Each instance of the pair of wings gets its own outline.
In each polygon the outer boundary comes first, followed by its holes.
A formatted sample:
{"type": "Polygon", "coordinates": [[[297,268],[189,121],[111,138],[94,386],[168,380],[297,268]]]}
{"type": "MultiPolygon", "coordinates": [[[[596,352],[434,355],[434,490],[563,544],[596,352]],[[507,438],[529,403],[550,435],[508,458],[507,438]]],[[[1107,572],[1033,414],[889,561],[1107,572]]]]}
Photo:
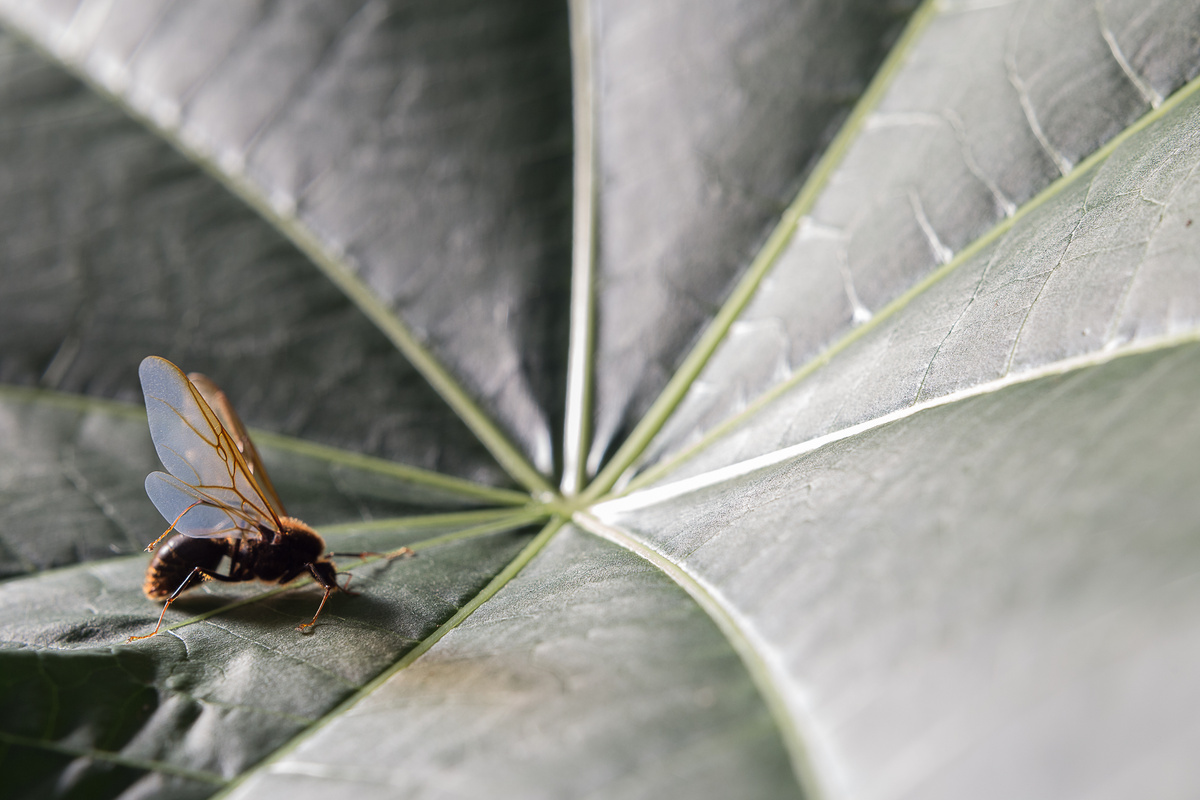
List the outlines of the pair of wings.
{"type": "Polygon", "coordinates": [[[176,531],[193,538],[258,538],[263,530],[280,531],[280,518],[287,516],[245,428],[222,392],[207,377],[197,374],[187,376],[171,362],[157,356],[145,357],[138,370],[145,398],[150,432],[159,457],[168,474],[155,471],[146,477],[145,490],[155,506],[176,531]]]}

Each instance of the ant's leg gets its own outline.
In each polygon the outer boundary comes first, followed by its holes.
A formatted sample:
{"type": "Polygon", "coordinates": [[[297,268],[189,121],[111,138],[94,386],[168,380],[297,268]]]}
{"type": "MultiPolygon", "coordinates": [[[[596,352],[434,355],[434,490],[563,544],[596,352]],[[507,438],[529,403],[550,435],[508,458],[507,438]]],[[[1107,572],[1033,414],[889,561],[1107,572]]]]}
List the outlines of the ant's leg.
{"type": "Polygon", "coordinates": [[[168,529],[145,548],[146,552],[152,552],[160,542],[170,534],[175,528],[175,526],[183,516],[198,505],[204,505],[203,501],[198,501],[191,504],[182,512],[177,516],[168,529]]]}
{"type": "Polygon", "coordinates": [[[338,585],[336,588],[343,593],[353,597],[358,597],[361,593],[349,590],[349,586],[353,578],[353,574],[348,572],[340,573],[343,574],[347,577],[344,585],[338,585]]]}
{"type": "Polygon", "coordinates": [[[415,551],[407,547],[402,547],[392,553],[366,552],[333,552],[326,554],[332,557],[358,557],[361,559],[372,557],[387,558],[389,560],[401,557],[406,557],[415,556],[415,551]]]}
{"type": "Polygon", "coordinates": [[[315,579],[324,589],[324,594],[317,610],[310,622],[301,624],[296,628],[303,633],[310,633],[315,625],[318,617],[330,595],[336,590],[340,589],[336,581],[336,571],[330,562],[313,562],[306,565],[309,571],[315,579]]]}
{"type": "MultiPolygon", "coordinates": [[[[329,562],[316,562],[307,565],[310,571],[317,579],[320,584],[328,590],[331,590],[331,586],[351,596],[357,596],[358,592],[351,592],[348,587],[353,576],[349,573],[344,573],[347,577],[345,584],[340,586],[336,584],[336,572],[332,571],[333,567],[329,564],[329,574],[323,578],[317,572],[318,566],[329,562]]],[[[364,552],[331,552],[326,555],[330,557],[343,557],[356,556],[362,559],[373,557],[385,558],[389,561],[399,557],[410,557],[416,555],[415,551],[407,547],[402,547],[390,553],[364,552]]],[[[307,627],[301,625],[301,629],[307,631],[307,627]]],[[[309,628],[314,623],[309,623],[309,628]]]]}
{"type": "Polygon", "coordinates": [[[199,584],[194,582],[198,575],[202,580],[208,579],[229,582],[233,579],[200,567],[195,567],[188,576],[180,585],[164,602],[163,608],[155,628],[150,634],[139,636],[131,636],[127,637],[127,643],[152,637],[159,631],[167,610],[171,604],[175,600],[185,591],[199,584]]]}

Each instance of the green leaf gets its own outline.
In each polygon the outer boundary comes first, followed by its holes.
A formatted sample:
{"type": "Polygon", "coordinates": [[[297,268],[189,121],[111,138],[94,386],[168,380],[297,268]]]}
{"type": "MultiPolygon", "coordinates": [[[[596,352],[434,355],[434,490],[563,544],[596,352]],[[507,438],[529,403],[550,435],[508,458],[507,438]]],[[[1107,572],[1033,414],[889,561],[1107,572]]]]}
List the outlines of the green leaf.
{"type": "Polygon", "coordinates": [[[415,532],[410,524],[376,525],[357,535],[341,531],[329,536],[330,547],[389,551],[407,545],[418,552],[415,558],[374,562],[354,569],[356,597],[332,597],[315,633],[303,637],[294,628],[316,609],[317,592],[223,585],[181,598],[169,610],[164,633],[138,646],[125,646],[125,637],[151,630],[157,615],[140,592],[146,557],[133,556],[57,570],[0,584],[0,603],[6,623],[0,650],[6,682],[0,702],[9,712],[0,734],[6,770],[22,772],[32,795],[57,785],[55,791],[84,793],[88,783],[104,780],[123,787],[148,781],[147,791],[174,791],[170,784],[156,788],[158,775],[194,782],[197,775],[213,790],[289,740],[412,649],[467,603],[529,542],[529,535],[503,532],[528,521],[529,515],[517,513],[471,529],[452,524],[432,525],[415,532]],[[30,774],[19,766],[28,751],[56,753],[40,774],[30,774]]]}
{"type": "Polygon", "coordinates": [[[1200,283],[1200,249],[1190,232],[1193,217],[1200,217],[1200,197],[1194,176],[1200,163],[1200,97],[1194,84],[1142,121],[1146,125],[1045,190],[1038,198],[838,342],[831,353],[807,365],[762,398],[750,411],[723,423],[730,434],[672,473],[675,478],[745,460],[895,414],[943,403],[956,396],[989,391],[1044,373],[1082,368],[1126,352],[1165,347],[1197,336],[1193,323],[1200,315],[1200,301],[1185,290],[1200,283]]]}
{"type": "Polygon", "coordinates": [[[954,797],[1126,796],[1149,790],[1154,796],[1183,796],[1197,777],[1186,753],[1197,732],[1190,710],[1199,697],[1192,676],[1199,667],[1200,555],[1193,488],[1200,476],[1199,346],[1194,344],[1145,353],[997,389],[878,425],[787,460],[636,508],[629,498],[599,508],[598,514],[692,576],[755,638],[757,655],[763,659],[814,764],[814,782],[839,796],[954,797]]]}
{"type": "MultiPolygon", "coordinates": [[[[868,329],[883,324],[949,262],[956,267],[1035,206],[1088,179],[1073,167],[1153,108],[1126,74],[1129,53],[1140,59],[1139,69],[1155,75],[1155,97],[1168,95],[1198,71],[1196,52],[1177,33],[1165,34],[1179,23],[1194,31],[1199,13],[1159,3],[1141,19],[1117,12],[1116,3],[990,4],[961,3],[927,3],[872,88],[880,95],[861,105],[796,203],[776,233],[796,234],[748,276],[748,284],[763,283],[688,393],[679,410],[640,461],[648,464],[693,446],[700,432],[724,426],[750,402],[800,383],[868,329]],[[1120,18],[1130,23],[1115,32],[1098,24],[1120,18]],[[1063,168],[1071,172],[1046,192],[1063,168]]],[[[870,384],[852,390],[872,402],[875,394],[870,384]]],[[[842,419],[829,419],[824,428],[842,427],[842,419]]]]}
{"type": "Polygon", "coordinates": [[[449,634],[425,657],[396,673],[360,701],[327,719],[294,747],[280,753],[233,792],[232,797],[280,796],[304,789],[308,777],[336,782],[355,794],[452,791],[457,796],[519,795],[530,789],[530,773],[537,775],[537,791],[548,797],[584,793],[607,797],[717,795],[776,798],[790,781],[789,764],[770,717],[737,658],[705,613],[665,576],[637,556],[569,527],[491,601],[449,634]],[[380,751],[413,754],[403,764],[378,760],[380,751]],[[377,722],[381,714],[405,723],[383,731],[377,722]],[[464,749],[464,729],[475,745],[464,749]],[[597,760],[594,747],[607,755],[597,760]]]}
{"type": "Polygon", "coordinates": [[[578,3],[577,24],[586,24],[592,35],[582,50],[592,64],[591,101],[597,142],[594,168],[602,178],[593,186],[596,223],[593,281],[601,288],[595,297],[594,435],[586,471],[594,475],[606,454],[648,410],[688,346],[721,303],[754,250],[796,191],[799,181],[886,52],[886,44],[904,18],[897,10],[869,0],[801,5],[773,0],[748,8],[729,2],[578,3]]]}
{"type": "Polygon", "coordinates": [[[1200,470],[1200,13],[1194,3],[1072,0],[769,3],[480,0],[254,4],[0,3],[0,544],[0,761],[13,797],[698,797],[923,798],[1194,797],[1200,587],[1194,492],[1200,470]],[[158,637],[126,643],[152,627],[161,607],[141,596],[147,544],[163,529],[141,486],[156,463],[133,374],[150,352],[211,375],[245,417],[288,511],[316,526],[336,553],[417,551],[412,558],[338,557],[360,596],[333,595],[311,637],[296,632],[321,597],[313,586],[205,583],[170,606],[158,637]]]}
{"type": "Polygon", "coordinates": [[[252,211],[117,108],[50,65],[11,35],[0,37],[3,178],[0,182],[0,271],[0,376],[8,382],[141,402],[136,365],[150,351],[209,375],[230,394],[247,423],[485,482],[509,483],[478,443],[380,333],[283,238],[252,211]]]}

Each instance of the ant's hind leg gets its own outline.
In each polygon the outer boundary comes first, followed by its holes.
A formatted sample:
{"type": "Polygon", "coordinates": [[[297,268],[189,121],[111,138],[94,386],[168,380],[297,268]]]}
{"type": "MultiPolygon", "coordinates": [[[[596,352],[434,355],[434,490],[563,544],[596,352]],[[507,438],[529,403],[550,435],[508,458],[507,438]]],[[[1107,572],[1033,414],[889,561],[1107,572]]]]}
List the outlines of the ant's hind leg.
{"type": "Polygon", "coordinates": [[[171,604],[175,600],[185,591],[200,583],[205,579],[210,579],[229,582],[231,578],[200,567],[195,567],[180,585],[165,601],[156,626],[151,633],[139,636],[129,636],[126,641],[130,643],[134,641],[150,638],[157,634],[165,617],[165,613],[171,604]]]}

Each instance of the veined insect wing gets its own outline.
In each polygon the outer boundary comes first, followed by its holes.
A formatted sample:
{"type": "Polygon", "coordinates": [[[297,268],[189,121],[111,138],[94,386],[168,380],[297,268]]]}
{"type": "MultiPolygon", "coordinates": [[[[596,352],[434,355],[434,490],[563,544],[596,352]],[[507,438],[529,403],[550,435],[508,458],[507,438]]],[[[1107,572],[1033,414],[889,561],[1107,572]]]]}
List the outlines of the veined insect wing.
{"type": "Polygon", "coordinates": [[[191,487],[166,473],[156,471],[148,475],[145,482],[145,490],[155,507],[176,531],[193,538],[242,537],[245,532],[254,528],[254,521],[235,512],[234,508],[191,487]]]}
{"type": "Polygon", "coordinates": [[[198,373],[189,373],[187,377],[189,381],[216,415],[224,428],[234,442],[247,465],[255,482],[277,517],[286,517],[287,513],[271,481],[245,426],[222,390],[205,375],[198,373]]]}
{"type": "MultiPolygon", "coordinates": [[[[184,486],[198,494],[187,502],[197,505],[186,514],[195,514],[198,509],[215,504],[226,508],[235,527],[245,530],[261,525],[277,531],[279,526],[277,514],[256,483],[240,451],[214,412],[181,370],[165,359],[151,356],[143,360],[139,369],[151,435],[160,459],[167,470],[179,483],[173,487],[177,496],[184,486]]],[[[153,490],[161,493],[164,505],[160,506],[153,493],[151,498],[167,520],[174,524],[187,505],[168,516],[168,511],[178,505],[166,483],[153,490]]],[[[211,518],[206,516],[203,524],[196,527],[196,531],[211,530],[211,518]]],[[[152,483],[148,477],[147,492],[151,492],[152,483]]]]}
{"type": "Polygon", "coordinates": [[[174,540],[152,557],[143,589],[149,598],[164,601],[156,627],[148,635],[128,637],[130,642],[157,634],[173,600],[205,579],[236,582],[258,579],[286,583],[307,572],[325,591],[313,620],[300,626],[305,633],[313,628],[329,596],[339,589],[336,570],[319,535],[299,520],[288,519],[286,528],[281,520],[285,512],[243,424],[222,391],[203,375],[186,376],[173,364],[159,357],[147,357],[139,367],[151,435],[160,459],[169,473],[152,472],[144,485],[151,500],[170,525],[165,533],[147,548],[151,550],[174,529],[190,538],[174,540]],[[216,570],[228,558],[228,570],[223,574],[216,570]]]}

